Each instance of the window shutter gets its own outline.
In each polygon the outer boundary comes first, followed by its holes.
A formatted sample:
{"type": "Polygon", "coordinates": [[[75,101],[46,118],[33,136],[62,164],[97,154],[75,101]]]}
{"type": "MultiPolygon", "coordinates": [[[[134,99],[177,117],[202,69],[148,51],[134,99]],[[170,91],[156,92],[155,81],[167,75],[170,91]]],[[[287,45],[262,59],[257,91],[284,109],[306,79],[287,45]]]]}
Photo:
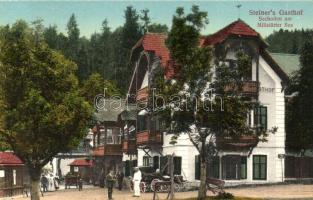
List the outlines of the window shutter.
{"type": "Polygon", "coordinates": [[[168,161],[168,157],[167,156],[164,156],[160,157],[160,172],[163,174],[168,174],[168,166],[166,166],[168,161]]]}
{"type": "Polygon", "coordinates": [[[195,156],[195,178],[196,180],[200,180],[200,158],[197,154],[197,156],[195,156]]]}
{"type": "Polygon", "coordinates": [[[156,169],[154,170],[159,169],[159,156],[154,156],[153,159],[153,168],[156,169]]]}

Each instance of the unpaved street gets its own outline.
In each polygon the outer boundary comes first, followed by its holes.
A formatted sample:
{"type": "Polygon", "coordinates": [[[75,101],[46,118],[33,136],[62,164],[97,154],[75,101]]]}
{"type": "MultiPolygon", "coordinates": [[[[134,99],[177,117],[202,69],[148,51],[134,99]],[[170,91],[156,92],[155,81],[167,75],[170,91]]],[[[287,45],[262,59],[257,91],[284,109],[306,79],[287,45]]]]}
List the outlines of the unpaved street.
{"type": "MultiPolygon", "coordinates": [[[[302,185],[285,185],[267,186],[263,186],[243,188],[238,188],[228,189],[225,191],[232,193],[236,196],[249,197],[255,197],[267,199],[283,198],[294,199],[299,199],[304,198],[309,199],[313,199],[313,185],[302,185]]],[[[57,192],[51,192],[45,193],[45,196],[41,199],[46,200],[107,200],[107,190],[102,188],[89,188],[82,191],[78,191],[77,189],[62,190],[57,192]]],[[[132,194],[130,192],[126,191],[121,192],[115,189],[113,195],[114,200],[151,200],[153,193],[148,193],[142,194],[141,198],[132,197],[132,194]]],[[[192,192],[184,192],[176,193],[175,196],[178,199],[188,198],[192,197],[196,197],[197,193],[196,190],[192,192]]],[[[160,199],[165,199],[167,194],[159,194],[160,199]]],[[[22,200],[28,199],[19,197],[13,199],[22,200]]],[[[213,194],[208,192],[208,196],[213,194]]],[[[9,200],[10,198],[6,198],[9,200]]]]}

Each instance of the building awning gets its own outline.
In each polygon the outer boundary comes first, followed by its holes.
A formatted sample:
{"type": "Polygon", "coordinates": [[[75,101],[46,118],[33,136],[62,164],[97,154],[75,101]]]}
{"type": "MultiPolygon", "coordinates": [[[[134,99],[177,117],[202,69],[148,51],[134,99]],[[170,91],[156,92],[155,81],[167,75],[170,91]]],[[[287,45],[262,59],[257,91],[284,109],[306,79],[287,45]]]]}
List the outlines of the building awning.
{"type": "Polygon", "coordinates": [[[20,158],[19,158],[12,152],[0,152],[0,166],[22,166],[24,165],[20,158]]]}
{"type": "Polygon", "coordinates": [[[69,166],[84,167],[91,167],[93,166],[93,162],[92,160],[88,160],[84,158],[82,159],[75,159],[71,164],[70,162],[69,166]]]}

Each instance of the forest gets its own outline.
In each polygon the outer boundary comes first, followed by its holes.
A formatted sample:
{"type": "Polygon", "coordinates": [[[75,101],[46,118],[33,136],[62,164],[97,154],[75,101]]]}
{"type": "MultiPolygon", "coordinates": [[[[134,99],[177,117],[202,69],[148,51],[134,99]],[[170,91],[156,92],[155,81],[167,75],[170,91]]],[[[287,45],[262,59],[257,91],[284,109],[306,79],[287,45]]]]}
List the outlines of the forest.
{"type": "MultiPolygon", "coordinates": [[[[131,49],[136,42],[142,37],[145,32],[150,32],[167,33],[169,29],[165,24],[151,22],[148,9],[138,11],[131,6],[127,6],[124,12],[124,24],[114,30],[111,29],[108,19],[104,19],[101,26],[101,31],[93,33],[89,38],[80,35],[79,25],[74,14],[71,15],[66,25],[67,32],[63,33],[59,31],[57,26],[53,25],[46,27],[43,26],[42,20],[37,20],[31,23],[37,31],[42,33],[44,39],[50,48],[60,51],[64,55],[76,63],[78,67],[77,75],[81,83],[85,81],[91,74],[96,73],[100,74],[104,80],[108,81],[117,87],[121,94],[125,94],[127,90],[133,69],[128,63],[131,49]]],[[[313,33],[313,29],[291,30],[287,30],[279,29],[264,39],[269,44],[268,51],[278,53],[286,53],[297,54],[304,41],[313,33]]]]}
{"type": "Polygon", "coordinates": [[[31,23],[37,29],[42,30],[44,38],[50,48],[60,51],[64,55],[76,63],[78,67],[77,75],[81,83],[88,78],[91,74],[96,73],[100,74],[104,80],[113,82],[124,95],[126,92],[132,72],[131,66],[128,65],[129,58],[131,49],[134,45],[142,36],[146,32],[167,32],[168,28],[165,24],[151,23],[148,9],[138,11],[129,5],[124,12],[124,17],[125,21],[123,25],[113,30],[111,30],[108,19],[104,19],[102,23],[101,32],[92,34],[89,39],[80,35],[79,25],[74,14],[71,15],[66,26],[67,34],[58,31],[58,27],[54,25],[47,27],[43,27],[42,20],[37,20],[31,23]]]}

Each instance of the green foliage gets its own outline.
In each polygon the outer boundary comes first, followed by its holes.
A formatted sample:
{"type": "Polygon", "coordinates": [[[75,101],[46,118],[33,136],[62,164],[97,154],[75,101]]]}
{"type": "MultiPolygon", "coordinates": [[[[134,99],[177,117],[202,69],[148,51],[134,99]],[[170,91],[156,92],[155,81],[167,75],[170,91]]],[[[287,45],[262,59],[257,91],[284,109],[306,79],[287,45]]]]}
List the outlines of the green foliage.
{"type": "Polygon", "coordinates": [[[100,74],[96,73],[90,75],[88,79],[83,82],[81,89],[81,95],[85,97],[90,104],[93,104],[95,96],[100,94],[104,94],[105,91],[105,98],[109,98],[113,96],[119,96],[122,94],[121,93],[118,89],[115,83],[110,81],[106,80],[103,79],[100,74]]]}
{"type": "Polygon", "coordinates": [[[0,72],[1,76],[0,87],[0,110],[1,114],[0,123],[1,137],[20,158],[24,161],[30,172],[32,180],[39,179],[41,168],[50,161],[52,157],[58,153],[67,151],[77,146],[79,142],[85,135],[87,131],[86,125],[91,116],[91,107],[78,92],[78,81],[75,74],[77,68],[75,64],[57,52],[50,49],[45,42],[37,40],[36,32],[23,21],[18,21],[11,27],[7,26],[1,32],[0,72]]]}
{"type": "Polygon", "coordinates": [[[164,24],[154,23],[148,26],[148,28],[149,32],[156,33],[168,33],[168,29],[167,25],[164,24]]]}
{"type": "Polygon", "coordinates": [[[234,199],[236,198],[230,193],[224,192],[219,192],[221,193],[217,193],[219,194],[213,198],[216,199],[218,199],[227,200],[225,199],[229,200],[234,199]]]}
{"type": "Polygon", "coordinates": [[[279,31],[275,31],[266,38],[266,42],[269,44],[269,48],[267,49],[271,52],[280,53],[286,53],[299,54],[301,48],[305,42],[305,41],[311,37],[312,37],[313,31],[312,29],[305,29],[307,30],[302,29],[300,30],[296,29],[294,30],[280,29],[279,31]]]}
{"type": "Polygon", "coordinates": [[[301,53],[300,58],[301,68],[294,76],[291,80],[291,84],[289,85],[288,92],[291,94],[296,94],[287,102],[286,117],[286,132],[287,130],[286,141],[287,147],[294,150],[309,149],[313,148],[313,107],[312,103],[313,95],[313,46],[312,41],[305,43],[300,52],[301,53]]]}

